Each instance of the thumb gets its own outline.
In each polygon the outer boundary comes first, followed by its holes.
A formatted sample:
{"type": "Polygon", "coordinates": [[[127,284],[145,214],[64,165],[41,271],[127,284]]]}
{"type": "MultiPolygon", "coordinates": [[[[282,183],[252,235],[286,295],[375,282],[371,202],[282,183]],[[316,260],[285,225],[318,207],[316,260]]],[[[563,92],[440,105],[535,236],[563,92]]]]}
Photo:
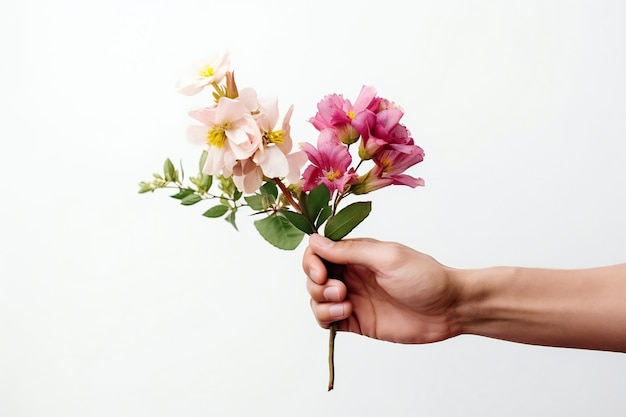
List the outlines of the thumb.
{"type": "Polygon", "coordinates": [[[342,265],[349,264],[358,264],[372,268],[381,262],[382,250],[382,242],[372,239],[349,239],[337,241],[333,241],[319,234],[312,234],[309,238],[309,246],[317,255],[326,260],[333,263],[342,265]]]}

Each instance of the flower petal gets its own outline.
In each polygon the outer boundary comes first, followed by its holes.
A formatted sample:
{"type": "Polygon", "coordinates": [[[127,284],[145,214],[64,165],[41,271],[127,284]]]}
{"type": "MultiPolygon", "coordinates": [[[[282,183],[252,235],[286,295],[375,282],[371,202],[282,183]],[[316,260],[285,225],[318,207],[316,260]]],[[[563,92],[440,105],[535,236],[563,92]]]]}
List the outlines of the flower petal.
{"type": "Polygon", "coordinates": [[[265,176],[272,178],[276,177],[280,178],[285,177],[289,172],[289,165],[286,157],[278,147],[274,146],[270,146],[263,149],[263,151],[260,150],[255,153],[254,162],[260,166],[265,176]]]}
{"type": "Polygon", "coordinates": [[[187,129],[187,135],[188,139],[192,144],[197,145],[206,145],[208,136],[208,130],[207,126],[203,125],[190,125],[187,129]]]}
{"type": "Polygon", "coordinates": [[[219,175],[223,169],[224,163],[224,148],[209,147],[205,163],[202,172],[208,175],[219,175]]]}
{"type": "Polygon", "coordinates": [[[300,173],[303,166],[307,163],[308,159],[306,154],[302,151],[298,151],[291,154],[287,155],[287,159],[289,166],[289,171],[286,178],[289,183],[294,184],[298,182],[300,178],[300,173]]]}

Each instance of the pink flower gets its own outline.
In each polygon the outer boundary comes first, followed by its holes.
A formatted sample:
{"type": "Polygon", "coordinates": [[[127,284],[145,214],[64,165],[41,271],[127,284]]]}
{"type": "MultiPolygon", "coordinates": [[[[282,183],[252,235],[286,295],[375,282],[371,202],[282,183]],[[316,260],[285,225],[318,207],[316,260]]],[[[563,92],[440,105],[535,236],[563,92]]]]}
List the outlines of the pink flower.
{"type": "Polygon", "coordinates": [[[378,106],[379,99],[376,96],[376,91],[373,87],[363,86],[354,104],[348,100],[344,99],[342,95],[334,94],[326,96],[323,100],[318,103],[318,111],[314,117],[309,120],[317,130],[331,129],[335,131],[337,136],[343,143],[350,144],[356,142],[360,136],[366,133],[375,116],[374,111],[378,106]]]}
{"type": "Polygon", "coordinates": [[[205,87],[214,83],[220,83],[229,69],[230,63],[230,57],[228,53],[221,53],[202,63],[196,65],[191,69],[190,74],[179,81],[177,87],[179,93],[186,95],[193,95],[203,90],[205,87]]]}
{"type": "Polygon", "coordinates": [[[368,173],[361,177],[358,183],[352,186],[351,191],[355,194],[365,194],[378,189],[391,185],[405,185],[413,188],[424,185],[424,180],[421,178],[416,178],[403,173],[409,168],[422,161],[424,157],[423,149],[413,144],[409,152],[403,152],[392,149],[382,150],[373,161],[377,164],[368,173]]]}
{"type": "Polygon", "coordinates": [[[390,106],[378,112],[374,122],[369,132],[362,137],[362,141],[359,145],[359,156],[363,159],[370,159],[382,150],[390,148],[405,152],[410,152],[413,145],[413,141],[407,128],[399,122],[404,114],[403,110],[396,106],[390,106]]]}
{"type": "Polygon", "coordinates": [[[303,174],[303,191],[310,191],[318,185],[324,183],[332,193],[336,190],[342,193],[347,185],[355,182],[358,178],[353,168],[349,168],[352,161],[351,156],[347,148],[338,138],[333,130],[329,129],[323,129],[320,134],[317,143],[317,149],[310,144],[306,143],[301,144],[301,148],[307,155],[309,160],[312,164],[307,167],[303,174]]]}
{"type": "Polygon", "coordinates": [[[203,170],[204,174],[213,175],[222,174],[228,178],[232,174],[232,170],[237,160],[246,159],[253,155],[261,144],[262,138],[256,122],[242,101],[222,97],[215,107],[203,108],[190,112],[190,116],[203,123],[203,125],[190,126],[188,130],[188,137],[194,144],[208,144],[207,157],[203,170]]]}

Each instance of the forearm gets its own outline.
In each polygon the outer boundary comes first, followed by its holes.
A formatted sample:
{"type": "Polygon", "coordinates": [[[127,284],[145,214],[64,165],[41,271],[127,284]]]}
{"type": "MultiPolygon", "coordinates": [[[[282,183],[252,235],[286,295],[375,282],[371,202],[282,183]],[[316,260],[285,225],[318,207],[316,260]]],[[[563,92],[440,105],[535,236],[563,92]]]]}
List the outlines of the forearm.
{"type": "Polygon", "coordinates": [[[476,270],[456,270],[452,273],[459,284],[461,297],[456,310],[462,333],[480,335],[499,339],[531,344],[626,352],[626,263],[607,267],[579,270],[563,270],[528,268],[499,267],[476,270]]]}

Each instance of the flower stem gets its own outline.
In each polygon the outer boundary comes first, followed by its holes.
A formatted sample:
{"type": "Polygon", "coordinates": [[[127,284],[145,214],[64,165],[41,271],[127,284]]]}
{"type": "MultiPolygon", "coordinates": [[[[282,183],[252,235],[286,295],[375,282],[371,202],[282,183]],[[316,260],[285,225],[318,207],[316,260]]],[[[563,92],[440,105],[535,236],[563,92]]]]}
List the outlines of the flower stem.
{"type": "MultiPolygon", "coordinates": [[[[337,323],[331,323],[329,330],[328,360],[329,370],[328,392],[334,388],[335,371],[334,362],[334,355],[335,339],[337,331],[337,323]]],[[[337,279],[343,281],[344,271],[344,266],[327,261],[323,259],[323,261],[327,269],[327,274],[329,278],[337,279]]]]}
{"type": "Polygon", "coordinates": [[[284,184],[279,178],[276,177],[272,179],[278,186],[281,190],[283,194],[289,202],[294,208],[297,212],[302,213],[301,207],[299,205],[293,198],[292,194],[291,193],[284,184]]]}
{"type": "Polygon", "coordinates": [[[329,330],[329,351],[328,356],[329,372],[328,391],[331,391],[334,387],[335,372],[334,361],[334,343],[336,335],[337,327],[336,323],[331,323],[329,330]]]}

